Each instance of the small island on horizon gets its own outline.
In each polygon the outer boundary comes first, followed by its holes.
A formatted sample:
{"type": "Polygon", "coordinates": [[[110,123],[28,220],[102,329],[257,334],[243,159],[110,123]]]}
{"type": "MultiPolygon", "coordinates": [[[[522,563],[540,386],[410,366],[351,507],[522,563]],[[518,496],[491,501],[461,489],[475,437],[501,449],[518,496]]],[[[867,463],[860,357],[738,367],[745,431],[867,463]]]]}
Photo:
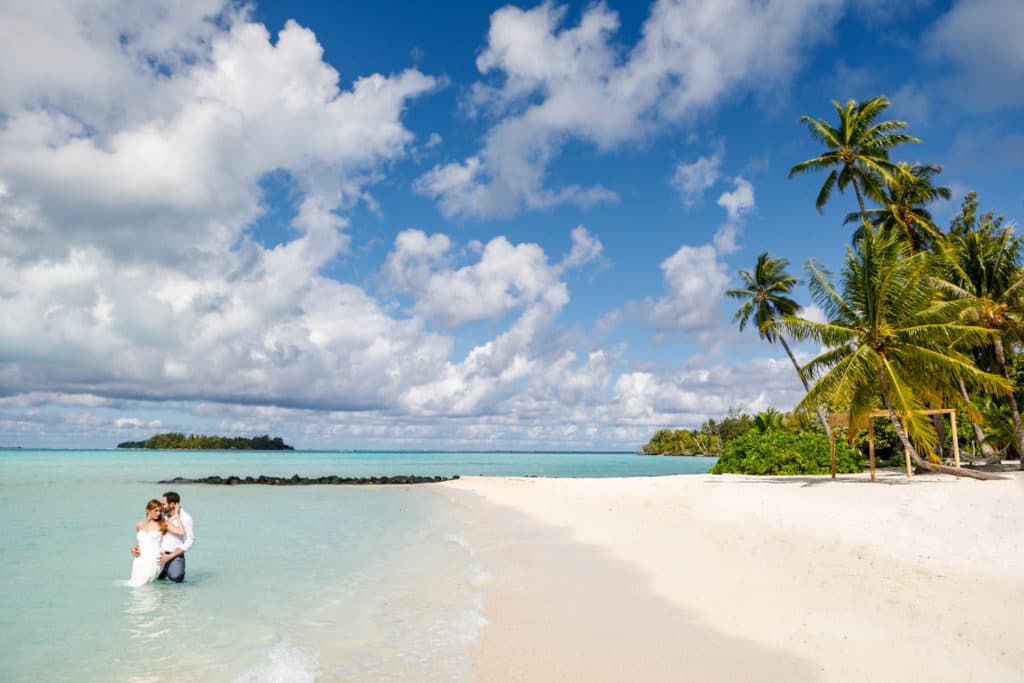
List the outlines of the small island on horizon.
{"type": "Polygon", "coordinates": [[[167,449],[190,450],[295,450],[292,446],[285,444],[281,437],[272,438],[267,435],[256,436],[251,438],[239,437],[231,437],[175,433],[158,434],[143,441],[128,441],[117,444],[117,448],[134,449],[167,449]]]}

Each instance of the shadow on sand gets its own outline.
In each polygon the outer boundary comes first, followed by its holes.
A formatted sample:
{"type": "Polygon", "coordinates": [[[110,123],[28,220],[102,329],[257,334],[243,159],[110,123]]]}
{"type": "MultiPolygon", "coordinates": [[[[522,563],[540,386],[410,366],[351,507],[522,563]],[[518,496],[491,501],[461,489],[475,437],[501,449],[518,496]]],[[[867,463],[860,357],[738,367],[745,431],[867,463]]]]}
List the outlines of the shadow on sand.
{"type": "MultiPolygon", "coordinates": [[[[867,473],[849,474],[839,474],[834,479],[827,475],[767,475],[763,476],[745,475],[712,475],[705,480],[709,483],[748,484],[769,484],[773,485],[807,487],[831,485],[881,485],[896,486],[938,484],[956,480],[952,475],[936,473],[921,469],[915,470],[913,477],[907,478],[905,472],[902,468],[877,469],[876,480],[872,481],[867,473]]],[[[1012,476],[1016,468],[1005,468],[1001,470],[986,470],[1006,473],[1012,476]]]]}

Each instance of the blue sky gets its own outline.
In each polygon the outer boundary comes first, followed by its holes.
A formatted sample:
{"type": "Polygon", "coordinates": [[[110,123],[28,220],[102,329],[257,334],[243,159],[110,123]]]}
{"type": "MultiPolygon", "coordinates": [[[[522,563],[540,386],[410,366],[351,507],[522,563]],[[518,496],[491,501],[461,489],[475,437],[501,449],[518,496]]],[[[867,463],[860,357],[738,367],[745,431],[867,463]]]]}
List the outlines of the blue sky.
{"type": "Polygon", "coordinates": [[[891,3],[832,0],[531,4],[262,2],[251,5],[195,0],[166,11],[162,4],[101,0],[86,4],[52,1],[0,8],[0,325],[0,446],[108,446],[163,430],[276,435],[307,448],[634,448],[660,426],[695,426],[730,409],[791,408],[802,389],[782,351],[735,330],[723,292],[763,249],[787,258],[797,274],[809,257],[838,270],[851,232],[841,221],[856,199],[837,194],[822,215],[813,208],[821,177],[786,178],[791,165],[818,152],[797,118],[803,114],[832,118],[830,101],[884,95],[924,144],[896,150],[896,158],[940,164],[954,200],[932,207],[943,226],[968,190],[978,190],[983,206],[1017,221],[1022,212],[1024,52],[1014,28],[1024,23],[1024,5],[1008,0],[891,3]]]}

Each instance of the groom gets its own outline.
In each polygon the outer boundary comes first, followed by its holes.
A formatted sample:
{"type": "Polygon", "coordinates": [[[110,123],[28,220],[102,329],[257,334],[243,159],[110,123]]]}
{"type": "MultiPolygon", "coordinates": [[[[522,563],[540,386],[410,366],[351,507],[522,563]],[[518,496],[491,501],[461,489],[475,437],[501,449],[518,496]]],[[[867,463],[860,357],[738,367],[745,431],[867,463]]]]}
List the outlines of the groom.
{"type": "MultiPolygon", "coordinates": [[[[194,524],[191,515],[181,509],[179,493],[168,491],[163,496],[161,501],[163,505],[164,518],[172,522],[177,517],[186,534],[182,536],[169,531],[163,535],[161,546],[162,554],[157,558],[157,562],[162,568],[159,578],[165,578],[177,583],[183,582],[185,577],[185,554],[192,546],[194,542],[194,524]]],[[[139,557],[139,550],[137,545],[132,548],[132,552],[135,557],[139,557]]]]}

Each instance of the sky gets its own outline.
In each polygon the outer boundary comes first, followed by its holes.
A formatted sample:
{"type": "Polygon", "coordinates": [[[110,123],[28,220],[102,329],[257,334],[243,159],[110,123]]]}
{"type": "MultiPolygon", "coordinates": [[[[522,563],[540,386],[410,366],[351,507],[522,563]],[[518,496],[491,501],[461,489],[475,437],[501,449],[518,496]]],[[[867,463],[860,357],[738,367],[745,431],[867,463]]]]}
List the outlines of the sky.
{"type": "MultiPolygon", "coordinates": [[[[835,120],[831,102],[885,95],[893,102],[885,117],[903,120],[923,143],[894,150],[894,159],[938,164],[954,198],[931,207],[939,225],[946,225],[968,191],[1015,224],[1023,214],[1024,110],[1024,3],[1017,0],[886,1],[880,0],[658,0],[652,3],[307,2],[1,0],[0,5],[0,447],[107,447],[166,431],[275,436],[308,449],[636,449],[659,427],[696,427],[731,410],[791,409],[804,391],[784,351],[731,321],[737,304],[723,296],[763,250],[784,258],[798,277],[809,257],[838,272],[853,232],[842,220],[857,204],[852,194],[836,194],[821,214],[813,206],[822,176],[787,177],[790,166],[821,152],[798,119],[803,114],[835,120]]],[[[821,317],[802,285],[794,292],[809,318],[821,317]]],[[[796,347],[803,362],[819,349],[796,347]]]]}

